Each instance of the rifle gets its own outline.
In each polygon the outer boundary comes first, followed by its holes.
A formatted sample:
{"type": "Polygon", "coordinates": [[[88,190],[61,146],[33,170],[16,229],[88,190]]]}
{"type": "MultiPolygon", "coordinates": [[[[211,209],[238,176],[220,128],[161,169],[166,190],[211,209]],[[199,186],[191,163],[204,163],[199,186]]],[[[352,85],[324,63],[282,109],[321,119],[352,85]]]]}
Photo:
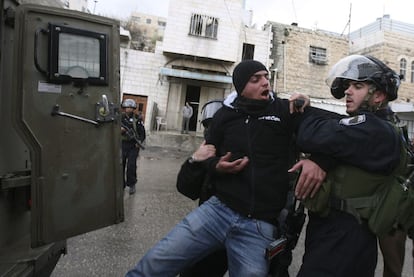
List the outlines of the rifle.
{"type": "Polygon", "coordinates": [[[298,205],[297,203],[298,201],[294,195],[293,191],[291,191],[288,196],[288,202],[285,208],[281,212],[278,219],[280,227],[281,233],[281,237],[270,243],[266,250],[266,257],[269,261],[278,255],[283,252],[290,252],[294,249],[296,245],[305,222],[306,215],[304,211],[304,205],[300,201],[298,205]]]}
{"type": "Polygon", "coordinates": [[[139,139],[139,138],[136,132],[133,128],[130,128],[127,126],[122,122],[121,121],[121,125],[126,131],[125,133],[130,140],[135,140],[135,141],[139,148],[145,150],[145,148],[139,139]]]}

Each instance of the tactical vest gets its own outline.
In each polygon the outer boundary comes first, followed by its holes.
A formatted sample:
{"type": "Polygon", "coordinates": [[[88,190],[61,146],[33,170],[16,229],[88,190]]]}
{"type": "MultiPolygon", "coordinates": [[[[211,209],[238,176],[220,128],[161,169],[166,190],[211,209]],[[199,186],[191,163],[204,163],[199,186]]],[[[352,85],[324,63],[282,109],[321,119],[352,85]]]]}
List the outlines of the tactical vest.
{"type": "Polygon", "coordinates": [[[305,207],[321,216],[327,216],[332,209],[343,211],[354,215],[358,221],[366,220],[371,231],[379,236],[386,234],[395,228],[399,228],[407,231],[414,227],[414,190],[412,186],[405,184],[407,179],[408,171],[409,158],[406,146],[402,142],[400,163],[391,175],[386,176],[367,172],[356,167],[347,165],[341,165],[329,172],[326,179],[315,197],[304,201],[305,207]]]}

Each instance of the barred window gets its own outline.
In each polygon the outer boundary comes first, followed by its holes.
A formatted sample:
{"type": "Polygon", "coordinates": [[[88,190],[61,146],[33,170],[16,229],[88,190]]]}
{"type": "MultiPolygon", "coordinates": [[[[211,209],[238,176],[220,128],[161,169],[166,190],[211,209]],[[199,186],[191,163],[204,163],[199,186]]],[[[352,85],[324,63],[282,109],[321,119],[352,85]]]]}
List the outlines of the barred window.
{"type": "Polygon", "coordinates": [[[218,20],[217,18],[205,15],[196,14],[192,14],[191,18],[189,34],[191,35],[217,39],[218,24],[218,20]]]}
{"type": "Polygon", "coordinates": [[[319,65],[323,65],[327,64],[326,50],[327,49],[318,47],[310,46],[309,51],[309,62],[314,63],[319,65]]]}

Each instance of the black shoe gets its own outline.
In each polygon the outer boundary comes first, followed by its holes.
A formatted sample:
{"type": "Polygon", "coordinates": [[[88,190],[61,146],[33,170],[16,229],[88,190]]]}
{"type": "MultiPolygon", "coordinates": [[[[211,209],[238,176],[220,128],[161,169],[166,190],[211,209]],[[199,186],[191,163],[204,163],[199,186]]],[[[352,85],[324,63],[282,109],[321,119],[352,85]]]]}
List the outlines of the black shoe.
{"type": "Polygon", "coordinates": [[[130,195],[134,194],[136,191],[135,186],[131,186],[133,187],[130,187],[129,192],[130,195]]]}

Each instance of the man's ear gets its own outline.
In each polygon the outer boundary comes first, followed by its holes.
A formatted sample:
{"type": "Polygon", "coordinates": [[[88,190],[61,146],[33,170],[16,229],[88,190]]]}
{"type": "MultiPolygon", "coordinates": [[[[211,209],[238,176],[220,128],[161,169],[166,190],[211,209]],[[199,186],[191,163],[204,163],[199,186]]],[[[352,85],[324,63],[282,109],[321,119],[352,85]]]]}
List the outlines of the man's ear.
{"type": "Polygon", "coordinates": [[[387,98],[386,94],[382,91],[381,91],[378,90],[374,92],[374,101],[375,103],[379,103],[384,102],[387,98]]]}

